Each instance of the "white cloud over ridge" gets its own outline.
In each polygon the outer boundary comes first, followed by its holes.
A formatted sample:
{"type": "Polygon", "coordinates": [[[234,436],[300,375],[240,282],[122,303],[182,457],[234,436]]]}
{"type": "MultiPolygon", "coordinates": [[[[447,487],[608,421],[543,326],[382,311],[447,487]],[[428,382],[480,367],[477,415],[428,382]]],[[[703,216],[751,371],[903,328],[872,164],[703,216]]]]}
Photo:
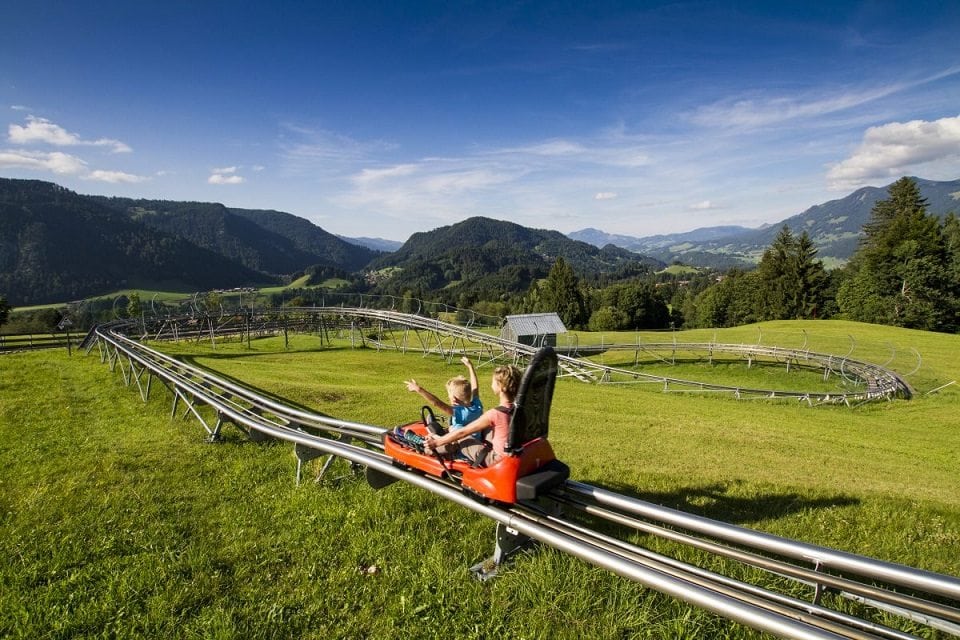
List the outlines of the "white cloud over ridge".
{"type": "Polygon", "coordinates": [[[147,181],[149,178],[145,177],[118,171],[95,170],[86,175],[84,179],[115,184],[123,183],[128,184],[135,184],[147,181]]]}
{"type": "Polygon", "coordinates": [[[121,183],[131,184],[145,182],[148,178],[124,172],[116,171],[96,170],[90,171],[85,161],[75,156],[61,152],[40,152],[24,150],[5,149],[0,151],[0,169],[24,169],[32,171],[48,172],[63,176],[76,176],[82,179],[116,184],[121,183]]]}
{"type": "Polygon", "coordinates": [[[930,162],[955,160],[960,167],[960,116],[942,118],[934,121],[914,120],[906,122],[893,122],[867,129],[860,145],[850,157],[831,167],[827,175],[830,190],[847,190],[862,186],[871,180],[892,178],[911,173],[918,167],[930,162]]]}
{"type": "Polygon", "coordinates": [[[28,115],[26,125],[9,124],[8,135],[10,143],[25,145],[40,143],[56,146],[84,146],[109,147],[112,153],[128,153],[132,151],[131,147],[120,141],[107,138],[102,138],[95,140],[84,140],[78,135],[67,131],[62,127],[46,119],[28,115]]]}
{"type": "Polygon", "coordinates": [[[149,178],[119,171],[89,170],[86,162],[78,157],[60,152],[40,152],[16,149],[0,150],[0,169],[22,169],[52,173],[62,176],[76,176],[82,179],[116,184],[121,183],[135,184],[147,181],[149,178]]]}
{"type": "Polygon", "coordinates": [[[9,150],[0,150],[0,168],[17,169],[25,169],[37,171],[51,172],[60,175],[78,175],[86,171],[86,164],[81,158],[60,152],[37,152],[22,150],[9,150]]]}
{"type": "Polygon", "coordinates": [[[316,129],[293,124],[284,124],[280,144],[280,154],[286,169],[295,174],[337,173],[346,165],[368,162],[381,154],[396,149],[396,144],[379,141],[359,141],[351,137],[323,129],[316,129]]]}
{"type": "Polygon", "coordinates": [[[244,183],[245,179],[239,175],[227,173],[214,173],[208,178],[207,183],[215,185],[235,185],[244,183]]]}

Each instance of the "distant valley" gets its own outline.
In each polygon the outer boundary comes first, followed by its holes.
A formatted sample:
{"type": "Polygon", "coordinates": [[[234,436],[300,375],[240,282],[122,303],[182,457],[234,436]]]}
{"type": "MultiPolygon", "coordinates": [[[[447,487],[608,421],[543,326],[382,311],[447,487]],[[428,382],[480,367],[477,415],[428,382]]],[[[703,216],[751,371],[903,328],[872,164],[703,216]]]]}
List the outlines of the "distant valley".
{"type": "MultiPolygon", "coordinates": [[[[806,231],[819,250],[818,256],[829,267],[844,263],[852,256],[857,247],[863,225],[869,220],[873,204],[887,197],[887,187],[863,187],[843,198],[816,205],[799,214],[778,223],[759,228],[728,226],[700,228],[689,232],[636,238],[622,235],[608,234],[596,229],[585,229],[567,234],[571,238],[587,242],[599,247],[611,244],[669,263],[677,261],[696,266],[727,268],[734,266],[750,266],[756,263],[782,227],[786,224],[796,235],[806,231]]],[[[960,213],[960,180],[948,181],[934,181],[915,178],[922,194],[928,200],[928,212],[943,218],[949,212],[960,213]]]]}
{"type": "MultiPolygon", "coordinates": [[[[0,179],[0,294],[16,305],[67,301],[129,288],[192,291],[259,285],[277,285],[303,274],[317,275],[315,283],[334,277],[360,291],[397,296],[439,296],[467,304],[475,300],[520,295],[535,280],[543,277],[560,256],[588,281],[614,281],[660,269],[674,262],[719,269],[754,265],[785,223],[797,234],[807,231],[828,268],[844,263],[852,255],[875,202],[887,197],[887,188],[868,187],[809,209],[780,223],[754,229],[736,226],[706,227],[689,232],[636,238],[589,228],[565,235],[557,231],[531,229],[506,221],[474,217],[446,227],[415,233],[404,243],[376,238],[336,237],[305,219],[280,211],[231,208],[218,203],[184,202],[81,195],[45,181],[0,179]]],[[[915,179],[933,215],[960,211],[960,180],[941,182],[915,179]]]]}

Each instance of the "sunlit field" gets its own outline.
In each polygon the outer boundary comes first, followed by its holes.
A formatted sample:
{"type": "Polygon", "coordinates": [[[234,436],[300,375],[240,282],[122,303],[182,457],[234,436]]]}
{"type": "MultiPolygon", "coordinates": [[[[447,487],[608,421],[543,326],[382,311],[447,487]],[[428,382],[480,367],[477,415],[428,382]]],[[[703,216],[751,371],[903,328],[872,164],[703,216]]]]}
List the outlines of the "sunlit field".
{"type": "MultiPolygon", "coordinates": [[[[467,569],[492,553],[494,524],[426,492],[399,483],[377,492],[338,462],[321,482],[313,482],[323,459],[311,463],[305,482],[296,487],[291,444],[256,444],[228,426],[223,444],[205,444],[206,433],[194,418],[171,417],[171,394],[157,383],[146,403],[97,357],[96,348],[90,355],[52,351],[5,355],[0,362],[0,546],[0,637],[409,638],[616,638],[761,637],[757,633],[545,548],[519,558],[488,584],[472,579],[467,569]]],[[[840,322],[767,324],[720,332],[677,334],[677,340],[776,344],[775,337],[791,336],[785,347],[798,348],[806,335],[811,350],[851,355],[897,367],[917,390],[914,400],[816,407],[797,402],[738,401],[730,396],[664,393],[654,385],[589,385],[567,377],[558,381],[551,420],[551,442],[575,479],[672,507],[772,533],[953,575],[960,576],[960,421],[958,417],[960,337],[840,322]]],[[[293,335],[286,346],[282,338],[156,345],[172,354],[314,411],[387,428],[416,418],[422,400],[401,384],[411,376],[435,392],[463,366],[434,356],[351,348],[348,341],[321,342],[317,336],[293,335]]],[[[682,375],[763,382],[764,369],[689,364],[682,375]]],[[[666,543],[634,534],[636,542],[664,552],[678,552],[666,543]]],[[[479,364],[484,402],[493,402],[487,385],[492,363],[479,364]]],[[[713,564],[695,552],[681,551],[685,560],[713,564]]],[[[729,574],[746,578],[749,570],[728,566],[729,574]]],[[[611,336],[581,334],[577,338],[613,341],[611,336]]]]}

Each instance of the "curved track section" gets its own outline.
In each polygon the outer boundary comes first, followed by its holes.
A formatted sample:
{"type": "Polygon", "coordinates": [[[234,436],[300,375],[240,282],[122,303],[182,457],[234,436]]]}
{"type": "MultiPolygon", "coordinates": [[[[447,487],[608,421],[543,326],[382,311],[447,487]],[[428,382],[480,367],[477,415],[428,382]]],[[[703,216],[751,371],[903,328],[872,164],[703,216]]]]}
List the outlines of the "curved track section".
{"type": "Polygon", "coordinates": [[[173,395],[173,416],[183,404],[183,414],[196,416],[212,438],[218,437],[223,424],[232,424],[253,437],[270,437],[293,443],[297,449],[337,457],[424,489],[491,519],[507,531],[550,546],[656,590],[738,622],[785,638],[822,639],[830,638],[903,639],[916,637],[878,622],[875,614],[857,617],[845,612],[844,601],[852,598],[891,619],[909,621],[898,626],[913,628],[921,626],[960,637],[960,579],[795,541],[680,512],[571,480],[536,503],[520,503],[511,507],[481,503],[463,493],[455,484],[400,468],[379,450],[384,427],[345,421],[292,408],[204,370],[186,364],[105,328],[94,333],[101,360],[120,372],[128,387],[135,384],[146,401],[155,378],[173,395]],[[712,557],[761,570],[768,583],[790,583],[789,593],[765,585],[749,583],[648,550],[626,540],[637,532],[670,540],[684,548],[698,549],[712,557]],[[601,533],[592,523],[608,521],[626,530],[623,539],[601,533]],[[798,591],[807,593],[808,600],[795,596],[798,591]]]}
{"type": "MultiPolygon", "coordinates": [[[[792,399],[810,404],[852,404],[901,397],[910,398],[913,392],[906,380],[895,372],[879,365],[842,356],[813,352],[809,350],[737,344],[668,342],[664,343],[590,345],[557,348],[562,374],[586,382],[606,384],[651,383],[661,387],[665,392],[727,393],[739,399],[792,399]],[[650,355],[664,362],[675,359],[678,354],[697,354],[703,360],[727,356],[753,362],[776,362],[822,372],[825,380],[833,374],[853,383],[851,391],[780,390],[731,386],[646,373],[638,370],[601,364],[580,356],[596,355],[610,350],[629,350],[650,355]]],[[[517,343],[483,331],[427,317],[387,310],[358,307],[304,307],[245,312],[233,314],[166,318],[141,323],[125,322],[125,331],[156,339],[215,339],[224,335],[244,336],[306,331],[323,337],[333,331],[348,333],[352,342],[375,348],[436,354],[446,357],[467,352],[483,358],[517,361],[528,359],[539,347],[517,343]]]]}

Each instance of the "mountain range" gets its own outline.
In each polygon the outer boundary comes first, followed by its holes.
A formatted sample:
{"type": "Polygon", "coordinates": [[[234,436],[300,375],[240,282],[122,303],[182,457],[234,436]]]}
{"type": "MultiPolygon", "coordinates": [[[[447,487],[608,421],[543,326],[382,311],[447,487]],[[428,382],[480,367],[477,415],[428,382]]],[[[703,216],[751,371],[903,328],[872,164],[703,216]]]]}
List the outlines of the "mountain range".
{"type": "MultiPolygon", "coordinates": [[[[275,285],[315,268],[345,276],[366,272],[380,292],[394,294],[442,292],[450,299],[491,299],[525,290],[534,279],[544,276],[557,257],[563,257],[581,277],[610,281],[643,273],[673,262],[717,268],[754,265],[783,225],[810,235],[828,268],[845,262],[852,255],[875,202],[887,196],[887,188],[864,187],[843,198],[812,207],[777,224],[754,229],[734,226],[707,227],[684,233],[635,238],[587,228],[570,234],[529,228],[509,222],[476,217],[452,225],[414,234],[402,245],[375,238],[338,238],[305,219],[280,211],[231,208],[221,204],[81,195],[49,182],[0,178],[0,292],[14,305],[66,301],[128,288],[193,291],[254,285],[275,285]],[[389,252],[370,247],[393,248],[389,252]]],[[[939,182],[915,178],[930,212],[939,216],[960,210],[960,180],[939,182]]]]}
{"type": "Polygon", "coordinates": [[[348,274],[361,269],[380,253],[344,241],[301,218],[283,212],[235,209],[214,203],[138,200],[80,195],[47,181],[0,179],[0,290],[11,304],[34,304],[67,301],[127,288],[192,291],[241,286],[280,284],[285,277],[319,264],[348,274]]]}
{"type": "MultiPolygon", "coordinates": [[[[797,236],[805,230],[818,250],[818,256],[828,267],[842,264],[852,256],[862,234],[862,227],[870,218],[872,205],[888,196],[888,187],[862,187],[843,198],[816,205],[779,223],[758,228],[731,226],[701,228],[685,233],[639,237],[607,234],[590,228],[570,233],[569,237],[591,243],[599,247],[610,243],[669,263],[677,261],[692,265],[713,267],[748,266],[756,263],[782,227],[786,224],[797,236]]],[[[928,212],[941,217],[951,212],[960,213],[960,181],[933,181],[913,177],[928,205],[928,212]]]]}
{"type": "Polygon", "coordinates": [[[499,295],[525,290],[533,279],[545,276],[556,257],[564,257],[582,276],[595,277],[602,273],[628,275],[647,271],[654,263],[638,254],[610,245],[601,249],[554,231],[530,229],[508,222],[479,217],[413,236],[395,252],[384,253],[330,234],[305,219],[279,211],[230,208],[218,203],[136,199],[81,195],[49,182],[0,178],[0,292],[14,305],[61,302],[133,288],[189,292],[231,287],[280,284],[301,273],[321,271],[348,278],[366,270],[378,273],[368,278],[379,291],[403,293],[413,290],[422,295],[444,288],[446,295],[499,295]]]}
{"type": "Polygon", "coordinates": [[[371,263],[369,269],[389,274],[389,278],[378,283],[379,292],[396,295],[442,290],[442,297],[462,306],[478,300],[496,300],[510,294],[525,292],[534,279],[545,277],[556,259],[562,257],[581,277],[617,279],[645,273],[664,264],[611,244],[601,248],[569,238],[557,231],[527,228],[514,223],[481,217],[473,217],[455,224],[413,234],[399,250],[379,257],[371,263]]]}

